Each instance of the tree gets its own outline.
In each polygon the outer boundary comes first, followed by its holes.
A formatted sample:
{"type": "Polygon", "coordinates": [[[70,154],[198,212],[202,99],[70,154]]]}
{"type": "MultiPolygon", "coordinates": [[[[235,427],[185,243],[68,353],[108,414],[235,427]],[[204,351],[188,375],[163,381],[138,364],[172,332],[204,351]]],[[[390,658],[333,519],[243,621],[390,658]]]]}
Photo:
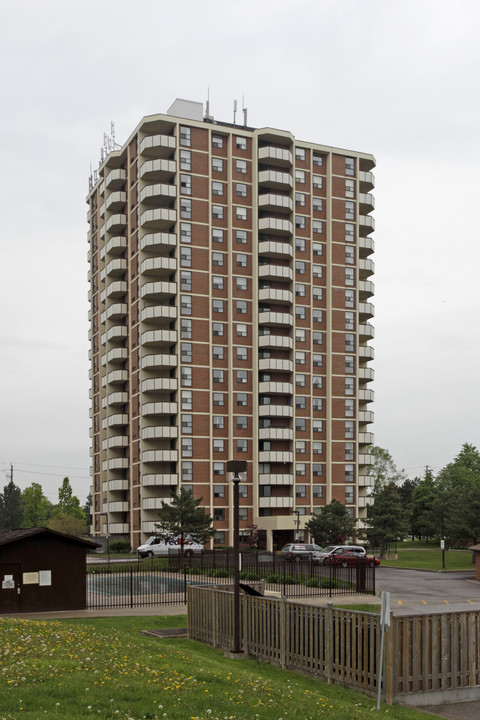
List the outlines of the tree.
{"type": "Polygon", "coordinates": [[[460,452],[453,461],[443,468],[438,475],[436,484],[437,496],[435,503],[436,510],[441,520],[445,533],[451,544],[464,545],[476,542],[480,535],[480,454],[474,446],[469,444],[464,444],[460,452]]]}
{"type": "Polygon", "coordinates": [[[51,529],[68,535],[79,536],[84,536],[87,532],[87,526],[83,517],[77,517],[67,513],[64,513],[53,516],[48,522],[47,527],[51,529]]]}
{"type": "Polygon", "coordinates": [[[65,477],[58,492],[58,503],[52,511],[52,519],[64,515],[69,515],[85,523],[85,517],[78,498],[74,496],[70,482],[68,477],[65,477]]]}
{"type": "Polygon", "coordinates": [[[438,534],[440,529],[440,517],[436,509],[436,502],[438,495],[438,491],[432,473],[428,470],[425,476],[414,489],[412,496],[412,501],[410,507],[410,524],[412,537],[413,536],[430,538],[438,534]]]}
{"type": "Polygon", "coordinates": [[[203,545],[214,535],[215,530],[212,526],[212,517],[206,512],[205,508],[200,506],[202,498],[195,499],[192,491],[187,491],[182,487],[178,495],[173,492],[171,502],[167,503],[162,500],[162,507],[159,513],[160,520],[156,525],[156,534],[164,540],[179,539],[181,556],[183,563],[184,545],[186,540],[203,545]]]}
{"type": "Polygon", "coordinates": [[[384,556],[388,543],[404,538],[408,533],[408,513],[403,504],[399,489],[395,482],[392,480],[383,485],[377,485],[373,492],[374,504],[367,507],[367,517],[365,522],[369,527],[366,532],[367,538],[375,545],[380,545],[380,557],[384,556]]]}
{"type": "Polygon", "coordinates": [[[0,528],[5,529],[18,529],[22,527],[23,513],[22,493],[20,489],[12,480],[5,486],[2,493],[0,493],[0,528]]]}
{"type": "Polygon", "coordinates": [[[83,510],[85,521],[88,527],[90,527],[92,523],[92,496],[91,492],[90,492],[87,497],[85,503],[83,507],[83,510]]]}
{"type": "Polygon", "coordinates": [[[313,515],[305,525],[306,528],[317,544],[324,546],[332,544],[340,544],[345,542],[346,538],[354,536],[355,532],[356,520],[349,515],[346,506],[334,499],[329,504],[324,507],[319,515],[313,515]]]}
{"type": "Polygon", "coordinates": [[[24,510],[24,514],[22,528],[29,528],[42,527],[46,526],[48,520],[52,509],[52,505],[44,494],[41,485],[37,483],[33,483],[22,492],[22,498],[24,510]]]}
{"type": "Polygon", "coordinates": [[[371,446],[369,451],[373,458],[373,462],[370,468],[369,474],[374,478],[374,487],[381,486],[386,484],[392,481],[397,484],[403,484],[407,478],[404,470],[399,470],[396,465],[390,453],[386,450],[377,446],[371,446]]]}

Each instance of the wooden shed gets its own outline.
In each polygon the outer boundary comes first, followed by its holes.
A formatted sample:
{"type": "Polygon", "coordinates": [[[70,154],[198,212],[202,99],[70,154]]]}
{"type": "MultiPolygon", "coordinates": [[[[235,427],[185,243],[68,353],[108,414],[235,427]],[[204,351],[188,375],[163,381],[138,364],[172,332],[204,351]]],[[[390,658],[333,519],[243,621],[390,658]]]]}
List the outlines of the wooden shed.
{"type": "Polygon", "coordinates": [[[86,552],[97,548],[98,544],[82,538],[64,534],[45,528],[31,528],[33,529],[0,530],[0,614],[84,609],[86,605],[86,552]]]}

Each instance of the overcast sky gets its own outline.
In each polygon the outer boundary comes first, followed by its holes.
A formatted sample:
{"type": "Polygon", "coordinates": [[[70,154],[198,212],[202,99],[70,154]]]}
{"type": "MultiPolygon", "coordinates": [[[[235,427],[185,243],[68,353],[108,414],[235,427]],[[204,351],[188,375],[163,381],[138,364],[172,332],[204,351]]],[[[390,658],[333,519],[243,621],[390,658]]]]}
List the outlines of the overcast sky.
{"type": "Polygon", "coordinates": [[[22,489],[37,481],[54,503],[63,477],[69,475],[75,492],[83,502],[89,490],[87,207],[85,203],[90,165],[97,168],[104,135],[113,119],[117,142],[122,144],[144,115],[165,112],[176,97],[204,102],[210,91],[210,111],[218,120],[233,121],[233,100],[245,98],[249,126],[288,129],[299,139],[372,153],[376,156],[375,353],[375,438],[412,477],[423,473],[426,464],[436,471],[454,458],[465,441],[480,447],[479,390],[479,229],[475,220],[479,202],[479,129],[480,3],[476,0],[245,0],[241,4],[222,0],[185,0],[175,3],[158,0],[0,0],[3,33],[0,48],[1,112],[1,334],[0,375],[1,389],[0,488],[13,463],[15,481],[22,489]]]}

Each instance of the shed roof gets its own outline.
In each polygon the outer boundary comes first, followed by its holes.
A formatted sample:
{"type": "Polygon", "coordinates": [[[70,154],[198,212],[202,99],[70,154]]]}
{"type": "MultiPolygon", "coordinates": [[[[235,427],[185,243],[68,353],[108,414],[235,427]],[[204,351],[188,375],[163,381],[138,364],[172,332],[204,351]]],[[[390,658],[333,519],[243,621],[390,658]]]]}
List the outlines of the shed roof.
{"type": "Polygon", "coordinates": [[[79,537],[58,532],[44,527],[38,528],[21,529],[9,530],[0,530],[0,545],[7,545],[36,535],[57,537],[71,543],[83,545],[87,548],[93,549],[99,547],[99,544],[89,540],[79,537]]]}

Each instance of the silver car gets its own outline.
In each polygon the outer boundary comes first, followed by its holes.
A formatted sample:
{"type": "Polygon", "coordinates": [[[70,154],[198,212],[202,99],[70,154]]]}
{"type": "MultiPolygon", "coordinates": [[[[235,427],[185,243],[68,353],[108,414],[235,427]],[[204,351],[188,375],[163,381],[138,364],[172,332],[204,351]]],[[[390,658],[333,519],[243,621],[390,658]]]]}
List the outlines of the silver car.
{"type": "Polygon", "coordinates": [[[287,543],[281,550],[281,557],[288,562],[314,561],[318,561],[322,548],[316,544],[310,543],[287,543]]]}

